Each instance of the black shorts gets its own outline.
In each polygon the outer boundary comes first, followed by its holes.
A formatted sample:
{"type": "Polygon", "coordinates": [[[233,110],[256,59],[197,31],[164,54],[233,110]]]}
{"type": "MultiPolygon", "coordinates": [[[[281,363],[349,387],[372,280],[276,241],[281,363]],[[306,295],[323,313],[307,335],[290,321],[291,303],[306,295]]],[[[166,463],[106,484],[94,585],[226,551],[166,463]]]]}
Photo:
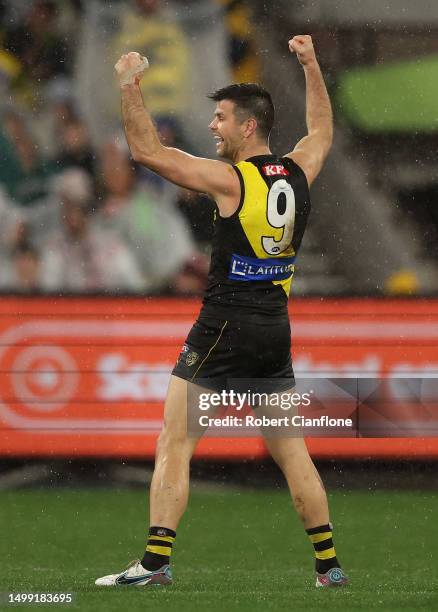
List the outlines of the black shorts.
{"type": "Polygon", "coordinates": [[[275,322],[238,321],[201,315],[192,327],[174,368],[171,374],[207,388],[218,390],[229,387],[231,380],[234,387],[240,379],[245,389],[251,384],[253,390],[268,392],[278,392],[292,389],[295,383],[291,359],[291,337],[289,318],[283,318],[275,322]]]}

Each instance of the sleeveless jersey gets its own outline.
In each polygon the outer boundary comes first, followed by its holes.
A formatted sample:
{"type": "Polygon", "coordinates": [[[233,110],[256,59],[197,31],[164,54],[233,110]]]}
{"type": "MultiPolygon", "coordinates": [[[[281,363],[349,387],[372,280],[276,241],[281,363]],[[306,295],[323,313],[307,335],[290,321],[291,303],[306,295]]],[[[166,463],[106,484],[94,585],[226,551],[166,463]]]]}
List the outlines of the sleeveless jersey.
{"type": "Polygon", "coordinates": [[[229,217],[221,217],[217,208],[215,214],[215,228],[208,282],[201,314],[213,316],[218,315],[243,319],[246,314],[260,314],[270,318],[287,315],[287,303],[294,271],[295,259],[301,243],[310,211],[310,196],[306,177],[302,169],[289,158],[270,155],[253,156],[233,166],[238,174],[241,186],[241,198],[237,211],[229,217]]]}

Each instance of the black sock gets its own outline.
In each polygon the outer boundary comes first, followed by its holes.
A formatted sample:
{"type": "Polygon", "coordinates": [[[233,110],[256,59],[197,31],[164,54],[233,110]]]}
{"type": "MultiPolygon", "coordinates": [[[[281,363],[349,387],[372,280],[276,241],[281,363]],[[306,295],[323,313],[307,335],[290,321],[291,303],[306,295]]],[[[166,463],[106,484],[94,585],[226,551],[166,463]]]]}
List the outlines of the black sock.
{"type": "Polygon", "coordinates": [[[332,524],[327,524],[306,530],[310,540],[314,547],[316,562],[315,566],[318,573],[325,574],[330,569],[334,567],[341,567],[336,557],[335,549],[333,544],[332,533],[332,524]]]}
{"type": "Polygon", "coordinates": [[[140,564],[147,570],[154,571],[159,569],[163,566],[169,564],[173,543],[176,537],[176,532],[167,528],[154,526],[149,528],[149,535],[146,548],[146,551],[140,564]]]}

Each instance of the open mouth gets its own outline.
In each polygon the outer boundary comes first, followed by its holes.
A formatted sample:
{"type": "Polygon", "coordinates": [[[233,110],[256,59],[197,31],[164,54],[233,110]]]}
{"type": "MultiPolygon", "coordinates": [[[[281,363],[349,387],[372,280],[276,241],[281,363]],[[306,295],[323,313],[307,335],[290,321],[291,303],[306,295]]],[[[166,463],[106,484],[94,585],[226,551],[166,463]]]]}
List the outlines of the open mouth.
{"type": "Polygon", "coordinates": [[[219,136],[218,135],[214,135],[214,138],[216,142],[216,145],[218,145],[224,142],[222,138],[219,136]]]}

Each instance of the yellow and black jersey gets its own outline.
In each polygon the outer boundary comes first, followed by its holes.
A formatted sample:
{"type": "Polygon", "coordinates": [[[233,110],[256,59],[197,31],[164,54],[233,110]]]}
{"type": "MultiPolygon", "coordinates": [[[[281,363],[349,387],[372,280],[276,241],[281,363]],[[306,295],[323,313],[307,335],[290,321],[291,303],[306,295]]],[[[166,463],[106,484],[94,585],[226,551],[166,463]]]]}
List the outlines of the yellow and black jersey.
{"type": "Polygon", "coordinates": [[[226,315],[227,319],[240,318],[246,313],[257,313],[271,317],[278,315],[284,316],[287,312],[287,303],[294,271],[295,259],[301,243],[310,211],[310,196],[306,177],[302,169],[289,158],[270,155],[252,157],[233,166],[238,174],[241,185],[241,199],[237,210],[232,216],[223,218],[216,209],[215,227],[209,276],[202,314],[226,315]]]}

